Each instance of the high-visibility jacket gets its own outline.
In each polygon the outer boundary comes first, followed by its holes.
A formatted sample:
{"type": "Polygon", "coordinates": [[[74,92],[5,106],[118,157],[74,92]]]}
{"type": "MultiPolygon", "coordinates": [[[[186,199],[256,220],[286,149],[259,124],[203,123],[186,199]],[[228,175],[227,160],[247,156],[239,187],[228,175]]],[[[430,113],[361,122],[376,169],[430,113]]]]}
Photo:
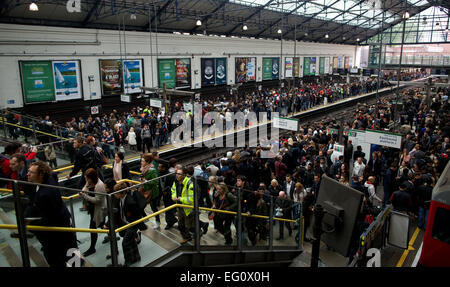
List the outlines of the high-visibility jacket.
{"type": "MultiPolygon", "coordinates": [[[[194,185],[192,181],[189,177],[185,177],[182,183],[183,185],[182,193],[180,199],[181,203],[184,204],[193,206],[194,204],[194,185]]],[[[176,184],[177,186],[177,181],[174,181],[174,182],[171,189],[172,199],[175,200],[173,199],[177,197],[177,189],[176,184]]],[[[184,211],[187,217],[192,211],[192,209],[188,208],[184,208],[184,211]]]]}

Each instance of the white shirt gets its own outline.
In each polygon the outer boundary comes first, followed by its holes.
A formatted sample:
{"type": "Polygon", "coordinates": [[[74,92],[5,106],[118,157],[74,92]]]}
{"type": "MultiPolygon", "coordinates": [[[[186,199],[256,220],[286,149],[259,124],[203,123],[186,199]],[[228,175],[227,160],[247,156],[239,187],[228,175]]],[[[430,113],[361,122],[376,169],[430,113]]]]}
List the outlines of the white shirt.
{"type": "Polygon", "coordinates": [[[362,161],[360,165],[357,160],[356,162],[355,160],[352,176],[363,176],[364,168],[365,170],[365,165],[362,161]]]}

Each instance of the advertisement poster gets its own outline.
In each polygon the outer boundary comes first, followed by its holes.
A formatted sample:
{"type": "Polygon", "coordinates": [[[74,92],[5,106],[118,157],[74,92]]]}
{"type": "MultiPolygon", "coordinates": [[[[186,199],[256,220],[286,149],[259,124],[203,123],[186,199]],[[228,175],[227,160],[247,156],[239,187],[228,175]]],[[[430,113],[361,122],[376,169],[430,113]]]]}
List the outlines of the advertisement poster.
{"type": "Polygon", "coordinates": [[[202,87],[207,86],[215,85],[216,81],[215,80],[215,59],[213,58],[207,58],[209,59],[202,58],[201,61],[201,83],[202,87]]]}
{"type": "Polygon", "coordinates": [[[293,77],[293,58],[291,57],[286,57],[285,60],[285,77],[288,78],[293,77]]]}
{"type": "Polygon", "coordinates": [[[293,61],[294,71],[294,77],[300,77],[300,59],[299,57],[295,57],[293,61]]]}
{"type": "Polygon", "coordinates": [[[311,75],[315,75],[316,73],[316,57],[311,57],[310,60],[310,73],[311,75]]]}
{"type": "Polygon", "coordinates": [[[53,61],[52,63],[54,79],[55,92],[57,101],[61,101],[75,99],[82,99],[81,82],[80,69],[78,61],[53,61]]]}
{"type": "Polygon", "coordinates": [[[121,71],[121,60],[100,60],[100,65],[102,85],[102,95],[108,96],[121,95],[122,88],[121,71]]]}
{"type": "Polygon", "coordinates": [[[235,71],[236,83],[240,83],[248,81],[247,80],[248,66],[248,58],[236,58],[235,63],[235,71]]]}
{"type": "Polygon", "coordinates": [[[127,94],[140,93],[141,91],[140,87],[144,86],[143,85],[143,77],[142,60],[124,60],[123,63],[124,68],[123,71],[123,78],[125,90],[123,91],[127,94]]]}
{"type": "Polygon", "coordinates": [[[279,79],[279,66],[280,68],[279,62],[279,58],[273,58],[272,61],[272,79],[279,79]]]}
{"type": "Polygon", "coordinates": [[[254,57],[250,58],[248,58],[248,62],[247,81],[256,81],[256,58],[254,57]]]}
{"type": "Polygon", "coordinates": [[[333,73],[336,72],[337,72],[338,66],[338,59],[337,57],[333,57],[333,73]]]}
{"type": "Polygon", "coordinates": [[[263,58],[263,75],[262,79],[265,80],[271,80],[272,78],[272,58],[263,58]]]}
{"type": "Polygon", "coordinates": [[[171,89],[175,88],[176,84],[176,77],[175,60],[173,59],[160,59],[158,60],[159,82],[159,87],[162,88],[164,83],[166,83],[166,88],[170,88],[171,89]]]}
{"type": "Polygon", "coordinates": [[[22,76],[22,81],[24,97],[24,103],[32,103],[48,101],[55,101],[55,96],[54,81],[53,77],[52,62],[50,61],[20,61],[19,63],[21,68],[22,76]]]}
{"type": "Polygon", "coordinates": [[[191,87],[191,80],[190,65],[190,61],[189,57],[184,59],[176,59],[176,87],[178,88],[182,88],[191,87]]]}
{"type": "Polygon", "coordinates": [[[343,63],[343,57],[338,57],[338,67],[336,68],[341,69],[343,69],[344,68],[343,63]]]}
{"type": "Polygon", "coordinates": [[[303,75],[306,76],[310,75],[311,71],[310,73],[310,58],[308,57],[304,57],[304,71],[303,75]]]}
{"type": "Polygon", "coordinates": [[[325,64],[324,73],[326,74],[330,74],[330,59],[331,58],[327,57],[325,59],[325,64]]]}
{"type": "Polygon", "coordinates": [[[325,73],[325,57],[320,57],[319,60],[319,74],[322,75],[325,73]]]}
{"type": "Polygon", "coordinates": [[[345,69],[349,69],[349,57],[344,57],[344,67],[345,69]]]}
{"type": "Polygon", "coordinates": [[[216,81],[216,85],[222,85],[227,83],[227,59],[225,58],[216,58],[216,76],[215,74],[216,81]]]}

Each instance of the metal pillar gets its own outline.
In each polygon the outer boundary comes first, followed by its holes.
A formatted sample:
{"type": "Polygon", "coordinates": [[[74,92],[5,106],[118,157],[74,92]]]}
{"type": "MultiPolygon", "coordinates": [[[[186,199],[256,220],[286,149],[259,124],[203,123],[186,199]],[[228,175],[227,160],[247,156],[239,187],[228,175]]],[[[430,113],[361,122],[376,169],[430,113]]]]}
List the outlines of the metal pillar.
{"type": "Polygon", "coordinates": [[[399,63],[397,75],[397,88],[395,104],[394,111],[394,127],[393,125],[394,131],[396,130],[397,112],[397,104],[399,96],[400,90],[400,77],[402,61],[403,48],[404,44],[405,29],[406,23],[407,18],[404,18],[403,23],[402,33],[401,48],[399,60],[399,63]]]}
{"type": "Polygon", "coordinates": [[[238,203],[237,210],[237,246],[239,251],[242,251],[243,247],[242,245],[243,241],[242,227],[242,192],[241,188],[238,188],[237,193],[238,191],[237,198],[238,203]]]}
{"type": "Polygon", "coordinates": [[[383,29],[385,13],[384,8],[385,5],[383,1],[383,9],[382,18],[380,40],[379,62],[378,75],[376,91],[376,96],[375,113],[374,111],[375,119],[378,113],[378,100],[380,83],[381,69],[383,41],[383,29]]]}
{"type": "Polygon", "coordinates": [[[13,193],[15,209],[19,236],[21,252],[23,267],[31,267],[30,263],[28,246],[27,243],[27,237],[26,232],[25,221],[23,211],[20,194],[19,185],[17,181],[14,181],[13,186],[13,193]]]}
{"type": "Polygon", "coordinates": [[[272,251],[273,249],[273,213],[274,203],[273,196],[270,196],[270,201],[269,218],[269,250],[272,251]]]}
{"type": "Polygon", "coordinates": [[[314,211],[315,221],[314,220],[313,233],[314,238],[313,241],[312,248],[311,263],[311,267],[317,268],[318,266],[319,257],[320,245],[320,239],[322,231],[321,224],[322,226],[322,220],[324,215],[324,211],[323,207],[319,204],[316,204],[314,211]]]}
{"type": "Polygon", "coordinates": [[[194,187],[194,210],[195,230],[195,248],[197,252],[200,252],[200,235],[201,231],[200,228],[200,220],[199,199],[198,201],[199,196],[197,179],[193,176],[192,176],[194,187]]]}
{"type": "MultiPolygon", "coordinates": [[[[107,195],[107,203],[109,222],[109,234],[108,234],[110,241],[112,265],[113,266],[117,267],[118,265],[118,252],[117,239],[115,231],[114,216],[114,210],[112,202],[112,196],[114,195],[107,195]]],[[[120,209],[118,212],[120,213],[120,209]]]]}

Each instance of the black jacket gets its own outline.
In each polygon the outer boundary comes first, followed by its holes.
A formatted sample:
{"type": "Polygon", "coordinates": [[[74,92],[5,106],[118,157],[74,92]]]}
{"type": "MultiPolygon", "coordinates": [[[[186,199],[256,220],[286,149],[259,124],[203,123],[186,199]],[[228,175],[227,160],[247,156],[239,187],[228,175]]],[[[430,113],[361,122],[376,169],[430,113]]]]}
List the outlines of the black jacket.
{"type": "Polygon", "coordinates": [[[84,174],[87,169],[92,168],[97,169],[96,161],[95,156],[96,150],[87,144],[84,144],[78,151],[76,155],[74,163],[74,167],[71,173],[70,174],[71,177],[75,175],[81,170],[83,174],[84,174]]]}

